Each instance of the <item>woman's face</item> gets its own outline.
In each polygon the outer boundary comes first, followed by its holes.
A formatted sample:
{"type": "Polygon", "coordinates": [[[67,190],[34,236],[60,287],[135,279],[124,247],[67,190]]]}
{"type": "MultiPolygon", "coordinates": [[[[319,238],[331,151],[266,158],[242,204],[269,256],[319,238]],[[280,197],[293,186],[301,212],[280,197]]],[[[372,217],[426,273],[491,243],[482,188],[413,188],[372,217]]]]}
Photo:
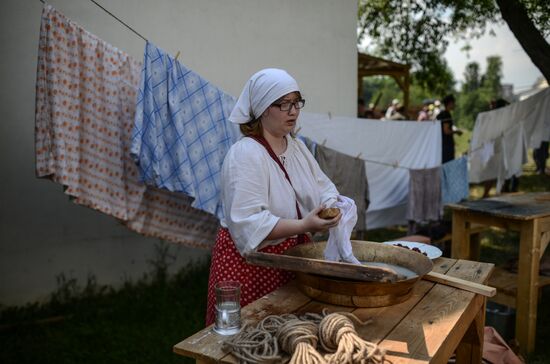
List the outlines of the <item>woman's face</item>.
{"type": "Polygon", "coordinates": [[[300,111],[295,105],[301,98],[299,92],[292,92],[282,97],[266,109],[262,115],[261,120],[263,131],[268,133],[276,137],[282,137],[288,135],[295,128],[297,119],[299,115],[300,111]],[[290,102],[290,108],[286,111],[281,110],[281,108],[286,109],[289,105],[290,102]]]}

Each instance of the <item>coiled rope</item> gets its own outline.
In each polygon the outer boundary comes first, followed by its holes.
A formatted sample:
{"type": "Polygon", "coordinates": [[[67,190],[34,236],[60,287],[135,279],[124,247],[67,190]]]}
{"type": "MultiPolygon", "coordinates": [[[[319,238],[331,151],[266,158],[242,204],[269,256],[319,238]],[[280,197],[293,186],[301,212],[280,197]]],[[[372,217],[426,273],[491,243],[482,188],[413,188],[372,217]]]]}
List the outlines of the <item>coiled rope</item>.
{"type": "Polygon", "coordinates": [[[292,319],[283,323],[277,331],[276,336],[282,349],[286,352],[292,355],[289,364],[326,364],[327,362],[320,353],[316,350],[318,339],[318,325],[314,322],[297,319],[292,319]]]}
{"type": "Polygon", "coordinates": [[[350,313],[338,313],[328,314],[324,309],[322,314],[308,313],[299,317],[293,314],[275,315],[267,316],[255,326],[245,325],[239,334],[224,343],[224,349],[231,352],[241,363],[249,364],[258,363],[323,364],[343,364],[347,363],[374,364],[384,363],[384,352],[375,344],[363,340],[358,336],[351,319],[362,325],[366,325],[371,321],[361,322],[357,317],[350,313]],[[317,350],[318,343],[326,355],[322,356],[317,350]]]}
{"type": "Polygon", "coordinates": [[[333,313],[324,317],[319,326],[319,335],[321,347],[326,351],[330,353],[325,356],[329,364],[354,363],[366,364],[375,363],[384,363],[386,353],[375,344],[364,340],[360,338],[355,330],[353,323],[348,316],[352,316],[357,319],[354,315],[348,314],[333,313]]]}

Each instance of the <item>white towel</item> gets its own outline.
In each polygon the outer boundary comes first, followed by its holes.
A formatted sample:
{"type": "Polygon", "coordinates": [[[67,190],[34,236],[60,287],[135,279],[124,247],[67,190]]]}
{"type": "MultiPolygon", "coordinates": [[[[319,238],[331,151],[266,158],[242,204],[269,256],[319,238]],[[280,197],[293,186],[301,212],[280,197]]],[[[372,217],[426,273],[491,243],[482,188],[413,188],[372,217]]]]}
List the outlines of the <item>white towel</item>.
{"type": "Polygon", "coordinates": [[[353,229],[357,221],[357,208],[353,200],[345,196],[339,195],[336,203],[331,207],[336,207],[340,209],[342,214],[342,218],[337,226],[330,229],[328,242],[324,254],[326,260],[335,261],[341,261],[356,264],[361,264],[353,254],[350,238],[353,229]]]}

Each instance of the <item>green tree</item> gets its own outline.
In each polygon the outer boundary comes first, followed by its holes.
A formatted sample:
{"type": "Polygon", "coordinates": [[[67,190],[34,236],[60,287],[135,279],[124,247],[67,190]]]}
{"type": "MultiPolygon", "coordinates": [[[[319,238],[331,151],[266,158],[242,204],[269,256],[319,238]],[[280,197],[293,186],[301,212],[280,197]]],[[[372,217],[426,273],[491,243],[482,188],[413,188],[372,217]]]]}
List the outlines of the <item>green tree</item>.
{"type": "Polygon", "coordinates": [[[485,74],[482,79],[482,87],[491,97],[496,98],[500,97],[502,88],[501,82],[502,76],[502,62],[500,56],[493,56],[487,58],[487,69],[485,74]]]}
{"type": "Polygon", "coordinates": [[[467,64],[464,74],[464,81],[462,85],[462,92],[469,92],[477,90],[480,86],[481,82],[479,71],[479,64],[476,62],[472,62],[467,64]]]}
{"type": "Polygon", "coordinates": [[[442,57],[447,47],[447,40],[449,35],[475,37],[484,34],[488,24],[505,21],[535,65],[539,68],[546,78],[550,80],[550,46],[544,37],[550,35],[550,0],[495,0],[463,0],[459,1],[437,0],[359,0],[358,44],[367,35],[371,38],[376,51],[380,55],[395,61],[413,64],[413,71],[418,73],[418,81],[425,87],[436,87],[441,73],[442,57]]]}
{"type": "Polygon", "coordinates": [[[458,95],[454,116],[456,120],[457,125],[463,128],[472,129],[478,113],[488,110],[490,102],[501,96],[502,62],[500,57],[497,56],[487,57],[487,66],[486,71],[481,77],[479,74],[479,66],[476,62],[472,62],[466,65],[464,76],[465,81],[462,85],[461,91],[458,95]]]}

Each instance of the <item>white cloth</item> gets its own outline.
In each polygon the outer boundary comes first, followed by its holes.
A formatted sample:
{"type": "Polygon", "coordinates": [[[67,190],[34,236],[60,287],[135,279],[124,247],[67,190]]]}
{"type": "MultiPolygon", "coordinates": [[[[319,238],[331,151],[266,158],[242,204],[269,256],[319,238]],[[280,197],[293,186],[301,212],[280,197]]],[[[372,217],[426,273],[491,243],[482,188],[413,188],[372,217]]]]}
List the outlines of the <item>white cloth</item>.
{"type": "MultiPolygon", "coordinates": [[[[337,189],[321,170],[306,146],[299,140],[287,136],[288,148],[280,157],[293,185],[291,187],[280,167],[269,155],[264,146],[251,138],[245,137],[231,147],[224,161],[222,169],[222,200],[225,216],[221,224],[228,228],[239,252],[243,254],[257,248],[276,225],[280,218],[297,219],[296,204],[297,199],[301,214],[304,216],[322,204],[328,207],[334,204],[338,195],[337,189]]],[[[266,241],[266,244],[276,244],[283,240],[266,241]]]]}
{"type": "Polygon", "coordinates": [[[337,226],[329,229],[329,238],[324,253],[326,260],[333,261],[342,261],[355,264],[362,264],[354,255],[352,249],[350,238],[353,229],[357,221],[357,208],[353,199],[340,195],[337,202],[332,206],[341,209],[342,217],[337,226]]]}
{"type": "Polygon", "coordinates": [[[432,168],[441,165],[441,127],[439,121],[426,122],[392,121],[381,122],[377,120],[362,119],[346,117],[334,117],[330,118],[325,114],[316,114],[301,112],[299,120],[300,133],[319,144],[326,140],[325,146],[353,157],[357,157],[366,160],[367,175],[370,195],[370,203],[367,213],[367,230],[397,224],[406,224],[405,213],[409,187],[409,173],[407,169],[391,166],[396,162],[401,166],[414,169],[432,168]],[[369,160],[386,163],[390,165],[369,162],[369,160]]]}
{"type": "Polygon", "coordinates": [[[271,68],[262,70],[254,74],[246,83],[228,119],[234,123],[241,124],[246,123],[261,116],[264,111],[274,102],[283,96],[291,92],[299,91],[298,83],[285,71],[278,69],[271,68]]]}
{"type": "Polygon", "coordinates": [[[525,100],[511,104],[505,107],[478,114],[474,128],[470,148],[471,152],[470,169],[470,182],[476,183],[497,178],[497,188],[503,184],[505,178],[521,174],[523,164],[526,160],[526,148],[537,148],[541,141],[550,139],[550,87],[525,100]],[[494,142],[494,154],[487,162],[480,156],[483,146],[490,142],[494,142]]]}
{"type": "Polygon", "coordinates": [[[482,166],[486,165],[487,163],[494,154],[494,142],[492,141],[488,141],[484,143],[483,142],[483,146],[480,151],[480,155],[482,166]]]}

